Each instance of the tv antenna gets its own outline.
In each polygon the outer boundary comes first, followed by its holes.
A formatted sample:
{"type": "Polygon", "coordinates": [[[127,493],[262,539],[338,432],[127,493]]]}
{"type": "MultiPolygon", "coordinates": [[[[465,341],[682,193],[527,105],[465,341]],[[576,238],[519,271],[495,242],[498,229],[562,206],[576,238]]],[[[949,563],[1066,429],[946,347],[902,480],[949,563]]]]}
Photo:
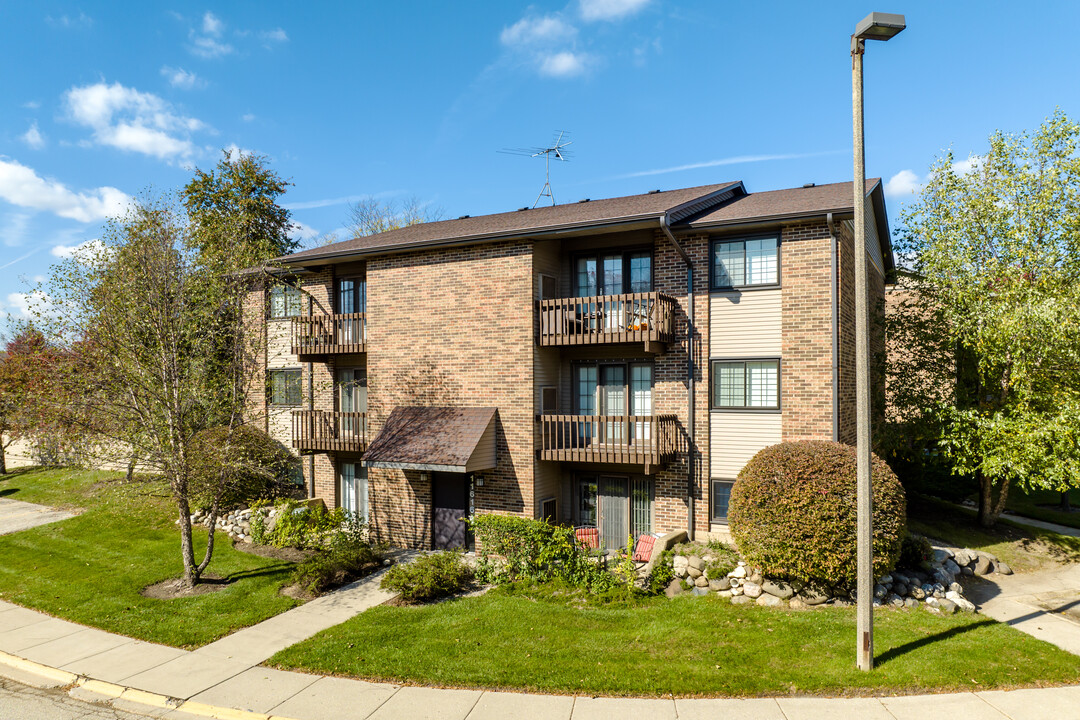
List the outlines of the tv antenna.
{"type": "Polygon", "coordinates": [[[559,131],[552,144],[546,147],[516,148],[505,148],[497,152],[535,158],[543,156],[545,160],[545,182],[532,207],[536,208],[542,197],[549,197],[553,207],[556,203],[550,183],[550,161],[553,156],[557,160],[565,162],[569,160],[570,154],[565,148],[573,142],[567,139],[571,134],[567,131],[559,131]]]}

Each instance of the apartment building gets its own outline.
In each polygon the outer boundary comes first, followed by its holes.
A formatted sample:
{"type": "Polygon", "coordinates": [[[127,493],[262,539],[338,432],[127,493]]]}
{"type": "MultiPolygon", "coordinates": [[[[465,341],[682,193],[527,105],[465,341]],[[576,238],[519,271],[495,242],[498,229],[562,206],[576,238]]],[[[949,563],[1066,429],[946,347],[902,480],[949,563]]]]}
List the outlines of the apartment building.
{"type": "Polygon", "coordinates": [[[697,535],[726,532],[727,499],[736,475],[758,449],[788,439],[833,439],[854,443],[854,224],[865,222],[872,308],[880,306],[893,263],[881,182],[869,180],[866,217],[855,219],[850,182],[750,194],[740,181],[421,224],[280,257],[281,280],[252,290],[248,308],[253,318],[266,318],[265,374],[252,403],[272,435],[298,452],[309,494],[365,515],[376,536],[395,545],[424,548],[467,547],[472,542],[461,519],[474,512],[502,512],[596,528],[605,548],[625,546],[628,536],[685,529],[697,535]]]}

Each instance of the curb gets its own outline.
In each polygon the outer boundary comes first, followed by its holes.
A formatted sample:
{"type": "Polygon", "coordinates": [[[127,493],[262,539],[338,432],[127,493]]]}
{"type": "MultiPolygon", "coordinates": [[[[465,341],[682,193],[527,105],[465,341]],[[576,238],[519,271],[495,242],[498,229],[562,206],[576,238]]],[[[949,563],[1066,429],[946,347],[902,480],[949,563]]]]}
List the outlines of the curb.
{"type": "Polygon", "coordinates": [[[217,720],[293,720],[287,717],[207,704],[168,696],[91,678],[55,668],[0,651],[0,664],[19,671],[32,674],[67,686],[79,688],[110,699],[118,699],[158,709],[174,710],[217,720]]]}

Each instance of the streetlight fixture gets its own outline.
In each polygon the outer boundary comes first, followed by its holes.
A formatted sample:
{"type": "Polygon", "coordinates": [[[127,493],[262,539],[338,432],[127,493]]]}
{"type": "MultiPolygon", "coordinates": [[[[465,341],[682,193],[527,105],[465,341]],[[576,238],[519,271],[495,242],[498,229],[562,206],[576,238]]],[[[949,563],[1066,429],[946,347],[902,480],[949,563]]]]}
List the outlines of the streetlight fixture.
{"type": "Polygon", "coordinates": [[[854,219],[856,323],[857,491],[857,663],[859,670],[870,671],[873,666],[873,583],[870,384],[869,375],[869,316],[867,292],[867,269],[865,227],[865,161],[863,115],[863,57],[865,39],[887,41],[906,27],[904,15],[873,12],[857,24],[851,40],[853,104],[854,175],[854,219]]]}

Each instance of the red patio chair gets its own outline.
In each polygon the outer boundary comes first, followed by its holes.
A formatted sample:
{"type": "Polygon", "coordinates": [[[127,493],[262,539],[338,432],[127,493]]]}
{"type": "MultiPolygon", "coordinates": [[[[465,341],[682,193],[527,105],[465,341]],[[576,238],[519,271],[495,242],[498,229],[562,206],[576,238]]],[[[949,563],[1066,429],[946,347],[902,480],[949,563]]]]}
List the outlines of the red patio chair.
{"type": "Polygon", "coordinates": [[[648,563],[651,559],[656,539],[653,535],[642,534],[638,539],[633,552],[633,560],[638,563],[648,563]]]}
{"type": "Polygon", "coordinates": [[[584,548],[592,550],[597,550],[600,546],[599,529],[594,527],[577,527],[574,531],[575,536],[584,548]]]}

